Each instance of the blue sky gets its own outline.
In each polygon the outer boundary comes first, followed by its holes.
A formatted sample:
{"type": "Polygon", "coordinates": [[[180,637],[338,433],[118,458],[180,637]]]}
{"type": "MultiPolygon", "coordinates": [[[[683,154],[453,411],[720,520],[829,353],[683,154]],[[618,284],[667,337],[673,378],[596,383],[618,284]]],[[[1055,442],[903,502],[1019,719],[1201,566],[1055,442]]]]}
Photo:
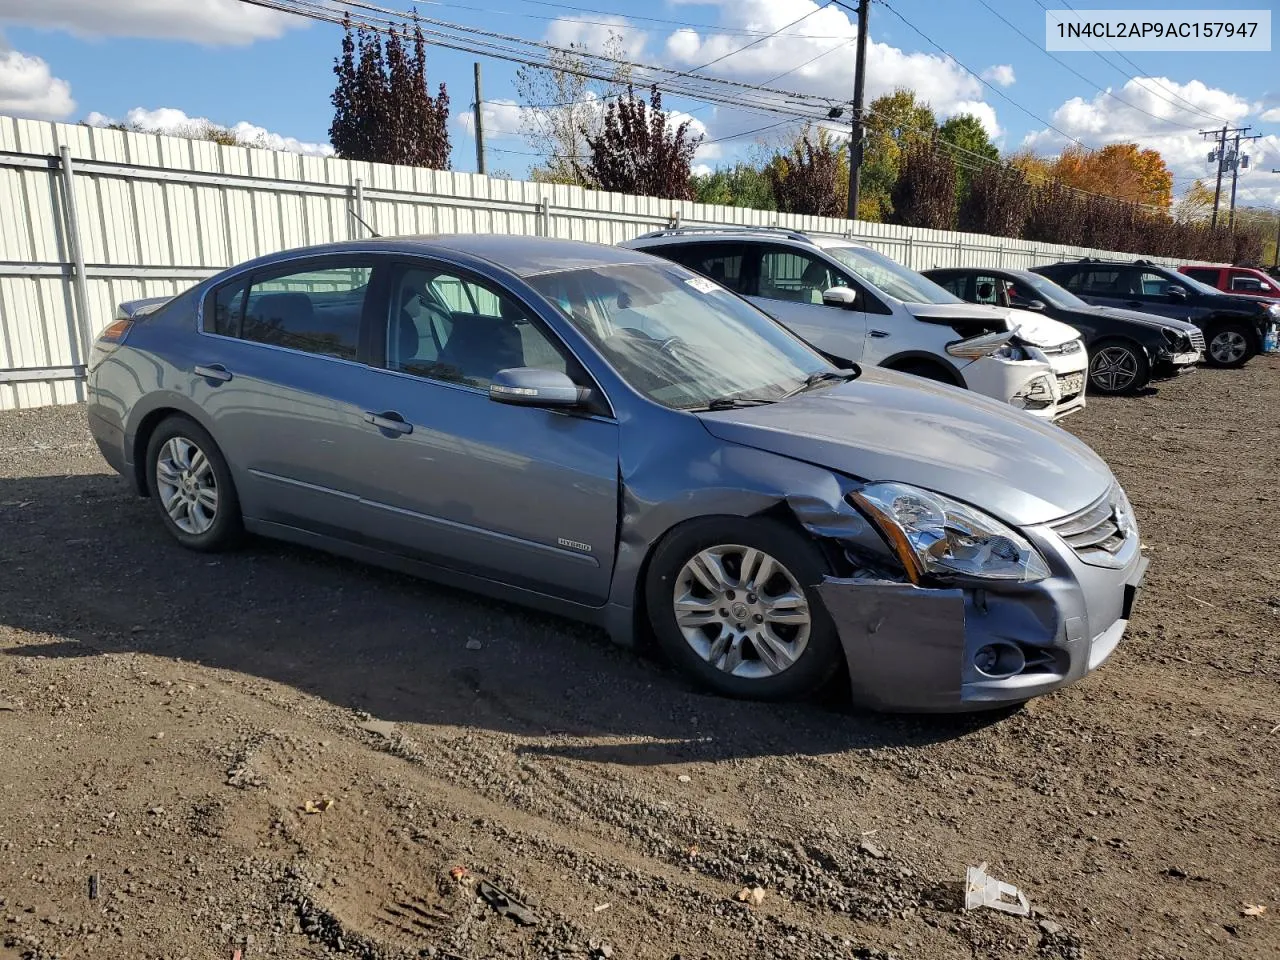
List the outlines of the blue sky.
{"type": "MultiPolygon", "coordinates": [[[[1035,0],[892,0],[872,4],[868,81],[870,97],[902,84],[916,88],[942,115],[970,111],[981,117],[1008,150],[1027,144],[1052,154],[1066,141],[1051,126],[1091,146],[1132,140],[1163,151],[1180,188],[1208,170],[1198,129],[1230,121],[1266,135],[1249,148],[1255,168],[1241,175],[1242,198],[1255,203],[1280,203],[1280,138],[1280,53],[1126,53],[1127,61],[1113,51],[1045,54],[1043,8],[1035,0]],[[904,19],[970,69],[972,74],[942,55],[904,19]],[[1024,40],[997,12],[1036,41],[1024,40]]],[[[0,0],[0,112],[74,121],[95,117],[124,118],[134,111],[163,125],[198,116],[224,125],[249,124],[307,150],[326,143],[339,28],[252,7],[235,0],[0,0]]],[[[854,14],[824,0],[731,0],[716,2],[594,0],[568,0],[562,5],[536,0],[463,0],[418,5],[423,15],[561,44],[576,39],[597,45],[615,23],[633,58],[688,70],[802,17],[799,23],[717,63],[707,73],[757,83],[823,54],[775,85],[836,98],[852,97],[854,14]]],[[[512,64],[483,59],[491,166],[521,177],[535,159],[519,135],[512,64]]],[[[666,107],[693,114],[717,142],[701,150],[697,161],[710,168],[749,152],[754,138],[731,138],[776,118],[669,97],[666,107]]],[[[454,167],[469,171],[476,165],[468,117],[473,55],[435,48],[430,55],[431,82],[447,82],[454,106],[454,167]]],[[[1211,4],[1124,0],[1123,8],[1197,9],[1211,4]]],[[[379,0],[383,6],[408,10],[409,0],[379,0]]]]}

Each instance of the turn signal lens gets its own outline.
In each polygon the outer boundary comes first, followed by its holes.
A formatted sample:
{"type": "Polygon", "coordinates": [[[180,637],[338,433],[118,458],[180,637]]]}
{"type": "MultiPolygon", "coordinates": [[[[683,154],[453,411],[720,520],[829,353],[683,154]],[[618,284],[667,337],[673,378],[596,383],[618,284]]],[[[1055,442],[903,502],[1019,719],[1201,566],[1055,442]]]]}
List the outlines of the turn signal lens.
{"type": "Polygon", "coordinates": [[[103,342],[112,343],[122,343],[133,325],[132,320],[121,319],[113,322],[103,330],[98,339],[103,342]]]}

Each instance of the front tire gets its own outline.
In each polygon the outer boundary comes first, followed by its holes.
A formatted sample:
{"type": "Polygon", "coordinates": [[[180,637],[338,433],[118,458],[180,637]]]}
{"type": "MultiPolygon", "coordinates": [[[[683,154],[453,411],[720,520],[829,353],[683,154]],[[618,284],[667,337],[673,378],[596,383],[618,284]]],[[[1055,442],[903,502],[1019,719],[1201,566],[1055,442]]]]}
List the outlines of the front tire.
{"type": "Polygon", "coordinates": [[[839,639],[815,588],[828,570],[817,545],[790,528],[774,520],[713,517],[687,523],[668,535],[655,550],[646,577],[646,607],[657,641],[673,664],[701,685],[723,696],[770,701],[792,699],[814,692],[825,683],[844,660],[839,639]]]}
{"type": "Polygon", "coordinates": [[[1225,323],[1214,327],[1206,345],[1205,358],[1209,365],[1222,368],[1237,368],[1243,366],[1254,354],[1248,328],[1241,323],[1225,323]]]}
{"type": "Polygon", "coordinates": [[[1092,392],[1105,395],[1120,395],[1134,392],[1146,386],[1150,380],[1150,366],[1144,351],[1136,344],[1118,340],[1109,340],[1098,343],[1091,353],[1089,367],[1089,381],[1092,392]]]}
{"type": "Polygon", "coordinates": [[[185,548],[205,552],[213,552],[235,545],[243,531],[240,507],[228,465],[212,437],[198,424],[186,416],[174,415],[162,421],[149,439],[147,450],[148,489],[168,532],[185,548]]]}

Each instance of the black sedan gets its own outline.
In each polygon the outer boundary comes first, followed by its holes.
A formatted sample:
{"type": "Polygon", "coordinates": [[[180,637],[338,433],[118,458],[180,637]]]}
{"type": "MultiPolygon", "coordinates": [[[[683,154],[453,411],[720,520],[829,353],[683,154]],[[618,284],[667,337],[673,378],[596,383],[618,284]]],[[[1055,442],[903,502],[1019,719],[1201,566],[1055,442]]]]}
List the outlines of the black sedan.
{"type": "Polygon", "coordinates": [[[1194,367],[1203,358],[1204,336],[1198,327],[1188,322],[1135,311],[1090,305],[1039,273],[1014,269],[966,268],[941,268],[925,271],[925,275],[965,301],[1037,311],[1080,330],[1090,354],[1089,379],[1091,391],[1102,394],[1123,394],[1141,389],[1152,380],[1171,377],[1194,367]]]}

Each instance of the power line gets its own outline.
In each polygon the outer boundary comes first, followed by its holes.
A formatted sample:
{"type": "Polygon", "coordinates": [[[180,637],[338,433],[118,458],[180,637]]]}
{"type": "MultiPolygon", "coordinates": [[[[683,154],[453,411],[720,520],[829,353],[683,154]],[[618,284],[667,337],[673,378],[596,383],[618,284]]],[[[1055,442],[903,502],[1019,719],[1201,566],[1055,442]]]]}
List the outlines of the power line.
{"type": "Polygon", "coordinates": [[[1095,89],[1120,103],[1159,121],[1188,129],[1197,129],[1197,126],[1189,126],[1160,116],[1144,109],[1113,93],[1077,70],[1045,48],[992,6],[985,0],[977,0],[983,7],[1013,30],[1031,45],[1080,79],[1089,84],[1095,89]]]}
{"type": "Polygon", "coordinates": [[[696,73],[767,40],[777,36],[784,31],[796,25],[825,8],[825,5],[819,5],[801,16],[768,34],[763,35],[742,46],[728,52],[716,58],[691,69],[689,73],[696,73]]]}
{"type": "MultiPolygon", "coordinates": [[[[1206,110],[1185,97],[1153,76],[1139,77],[1126,71],[1110,61],[1096,48],[1089,46],[1090,50],[1109,66],[1128,78],[1138,83],[1143,89],[1174,106],[1179,106],[1173,101],[1163,97],[1143,84],[1144,79],[1149,80],[1187,105],[1179,109],[1190,107],[1192,111],[1207,118],[1223,122],[1230,122],[1226,119],[1206,110]]],[[[1103,42],[1119,57],[1140,73],[1147,73],[1139,65],[1104,38],[1103,42]]],[[[1058,0],[1064,7],[1075,12],[1079,12],[1064,0],[1058,0]]],[[[1048,13],[1051,9],[1041,0],[1035,0],[1048,13]]]]}

